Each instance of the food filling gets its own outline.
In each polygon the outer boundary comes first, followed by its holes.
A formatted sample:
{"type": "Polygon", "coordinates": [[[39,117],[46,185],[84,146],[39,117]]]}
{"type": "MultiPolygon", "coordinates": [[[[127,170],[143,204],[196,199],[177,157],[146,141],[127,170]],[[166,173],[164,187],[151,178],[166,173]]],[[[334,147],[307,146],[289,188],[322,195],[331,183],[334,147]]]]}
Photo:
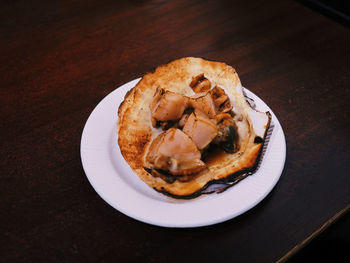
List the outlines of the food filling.
{"type": "Polygon", "coordinates": [[[239,149],[237,127],[234,120],[233,108],[227,95],[223,89],[217,86],[212,87],[211,82],[202,74],[192,78],[190,86],[195,93],[195,95],[191,97],[157,88],[150,106],[152,125],[154,128],[161,127],[163,131],[152,142],[148,151],[146,158],[148,165],[145,169],[154,176],[159,177],[171,184],[176,180],[185,181],[190,180],[191,176],[205,169],[206,165],[202,160],[202,156],[213,146],[219,147],[227,153],[236,153],[239,149]]]}

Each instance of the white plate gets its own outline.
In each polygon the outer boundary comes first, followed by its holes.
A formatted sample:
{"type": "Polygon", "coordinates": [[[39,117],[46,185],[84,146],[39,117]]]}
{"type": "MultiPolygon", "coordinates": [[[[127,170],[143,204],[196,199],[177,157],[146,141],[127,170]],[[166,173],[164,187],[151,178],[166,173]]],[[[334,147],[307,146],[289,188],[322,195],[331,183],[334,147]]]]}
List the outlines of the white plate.
{"type": "Polygon", "coordinates": [[[122,157],[117,141],[116,125],[118,108],[128,90],[135,86],[140,79],[136,79],[118,88],[105,97],[96,107],[88,118],[83,131],[81,141],[81,156],[83,167],[89,181],[98,194],[110,205],[126,215],[143,222],[155,225],[169,227],[199,227],[219,223],[235,217],[250,209],[262,201],[278,182],[284,166],[286,154],[286,146],[284,134],[281,125],[272,111],[263,101],[251,92],[245,89],[246,94],[255,101],[257,108],[261,111],[269,111],[272,115],[272,121],[273,129],[259,168],[256,172],[220,194],[215,193],[205,195],[189,200],[180,200],[168,197],[152,189],[137,177],[122,157]]]}

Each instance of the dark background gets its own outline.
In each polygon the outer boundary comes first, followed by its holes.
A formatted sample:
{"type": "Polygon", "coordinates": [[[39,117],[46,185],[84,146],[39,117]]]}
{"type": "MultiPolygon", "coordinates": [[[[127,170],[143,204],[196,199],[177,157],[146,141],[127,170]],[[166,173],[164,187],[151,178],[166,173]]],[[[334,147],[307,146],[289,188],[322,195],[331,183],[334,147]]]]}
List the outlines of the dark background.
{"type": "Polygon", "coordinates": [[[349,4],[347,1],[335,0],[298,0],[298,2],[312,9],[316,12],[318,12],[322,14],[339,23],[341,23],[346,26],[350,26],[350,9],[349,4]]]}
{"type": "MultiPolygon", "coordinates": [[[[319,235],[318,235],[295,255],[288,260],[288,262],[331,262],[345,260],[348,256],[348,249],[350,246],[350,218],[348,213],[347,213],[323,232],[319,235]]],[[[298,2],[309,8],[315,12],[319,13],[338,23],[342,24],[348,28],[350,24],[350,10],[348,1],[328,0],[299,0],[298,2]]]]}
{"type": "Polygon", "coordinates": [[[108,1],[82,0],[67,1],[20,0],[0,2],[0,230],[0,261],[7,262],[210,262],[273,262],[297,253],[291,260],[298,262],[312,258],[339,257],[349,245],[349,216],[342,216],[349,208],[350,128],[349,117],[350,81],[349,77],[350,33],[343,19],[338,20],[310,6],[294,1],[219,1],[108,1]],[[183,56],[197,56],[225,62],[235,67],[244,85],[262,98],[275,112],[285,132],[287,144],[287,159],[281,179],[271,193],[260,204],[241,216],[218,225],[195,229],[168,229],[143,224],[123,215],[104,202],[93,189],[86,178],[80,162],[80,138],[85,123],[92,110],[103,98],[117,87],[150,71],[157,66],[183,56]],[[331,226],[300,251],[301,244],[325,225],[331,226]]]}
{"type": "Polygon", "coordinates": [[[298,252],[294,255],[287,261],[288,263],[309,262],[339,262],[346,261],[346,258],[348,258],[348,250],[350,243],[350,218],[348,213],[347,213],[322,233],[314,238],[314,239],[298,252]]]}

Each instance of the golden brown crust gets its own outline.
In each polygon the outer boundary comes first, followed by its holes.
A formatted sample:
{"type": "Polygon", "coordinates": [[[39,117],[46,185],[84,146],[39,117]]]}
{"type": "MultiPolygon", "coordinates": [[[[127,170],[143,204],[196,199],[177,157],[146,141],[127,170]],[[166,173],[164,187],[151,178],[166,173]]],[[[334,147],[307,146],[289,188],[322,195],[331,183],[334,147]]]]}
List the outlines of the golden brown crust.
{"type": "MultiPolygon", "coordinates": [[[[251,126],[248,114],[242,113],[245,117],[242,123],[242,130],[249,130],[247,138],[242,139],[240,150],[233,154],[226,153],[217,149],[215,154],[209,154],[205,161],[207,165],[206,169],[193,176],[192,180],[186,182],[182,182],[178,180],[170,184],[158,177],[154,177],[144,170],[145,156],[152,141],[160,132],[153,128],[152,129],[149,105],[157,88],[158,87],[188,96],[194,95],[190,85],[193,77],[203,73],[213,84],[224,88],[227,93],[231,95],[232,100],[238,100],[233,106],[238,110],[244,111],[245,105],[245,99],[237,87],[240,87],[240,81],[238,76],[234,69],[224,63],[208,61],[200,58],[188,57],[176,60],[166,65],[158,67],[155,72],[146,74],[137,84],[132,90],[127,93],[118,111],[118,142],[123,156],[135,173],[147,184],[158,191],[177,197],[185,197],[198,195],[202,189],[214,181],[219,181],[229,177],[234,174],[248,171],[254,168],[260,151],[262,147],[262,143],[254,143],[255,135],[254,130],[246,127],[251,126]]],[[[267,131],[269,121],[266,127],[267,131]]]]}

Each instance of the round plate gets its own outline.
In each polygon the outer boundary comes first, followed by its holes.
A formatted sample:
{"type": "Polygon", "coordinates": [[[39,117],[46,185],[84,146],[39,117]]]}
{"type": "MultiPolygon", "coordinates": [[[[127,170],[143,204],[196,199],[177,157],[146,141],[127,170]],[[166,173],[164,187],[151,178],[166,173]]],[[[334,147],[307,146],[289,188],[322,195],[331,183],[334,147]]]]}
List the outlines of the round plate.
{"type": "Polygon", "coordinates": [[[118,117],[118,109],[127,91],[134,87],[140,79],[136,79],[118,88],[105,97],[96,107],[88,118],[83,131],[81,141],[81,156],[83,167],[89,181],[98,194],[110,205],[126,215],[143,222],[155,225],[169,227],[196,227],[214,224],[228,220],[237,216],[252,208],[265,198],[277,183],[283,170],[286,154],[286,145],[283,130],[278,120],[270,108],[259,98],[245,88],[246,95],[254,100],[257,109],[261,111],[269,111],[273,117],[263,151],[263,156],[258,169],[253,175],[249,176],[220,194],[215,193],[202,195],[194,199],[188,200],[181,200],[168,197],[155,191],[138,178],[125,161],[121,154],[118,144],[116,125],[118,117]]]}

